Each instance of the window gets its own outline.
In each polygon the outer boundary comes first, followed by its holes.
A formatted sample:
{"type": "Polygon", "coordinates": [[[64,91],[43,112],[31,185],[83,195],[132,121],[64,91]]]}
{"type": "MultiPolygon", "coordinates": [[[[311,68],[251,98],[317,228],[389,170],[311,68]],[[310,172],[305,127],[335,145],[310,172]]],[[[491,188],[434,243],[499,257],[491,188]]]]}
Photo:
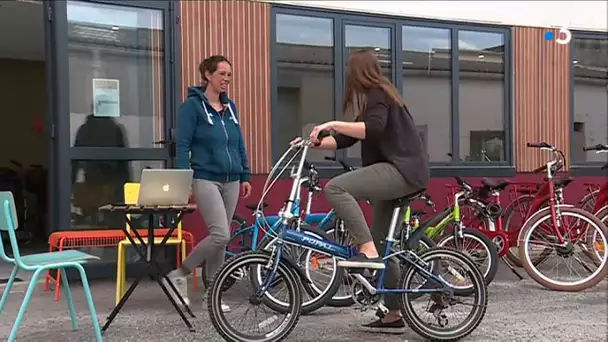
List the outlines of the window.
{"type": "Polygon", "coordinates": [[[506,162],[505,109],[505,69],[504,65],[505,43],[505,33],[459,30],[455,31],[459,41],[455,45],[451,39],[454,29],[403,25],[402,32],[403,96],[418,126],[424,126],[430,139],[426,139],[426,146],[430,162],[436,164],[450,164],[454,162],[506,162]],[[457,58],[458,74],[452,71],[453,58],[457,58]],[[453,137],[454,125],[458,125],[457,130],[459,136],[453,137]],[[455,93],[458,95],[458,107],[454,108],[455,93]],[[452,51],[452,46],[458,46],[458,51],[452,51]],[[459,89],[453,89],[454,83],[459,89]]]}
{"type": "MultiPolygon", "coordinates": [[[[273,115],[278,121],[279,131],[273,138],[278,140],[273,144],[278,144],[280,152],[288,148],[288,143],[296,136],[307,136],[315,125],[334,119],[335,106],[334,97],[334,44],[333,23],[332,19],[279,14],[276,17],[276,45],[275,49],[277,69],[277,99],[278,105],[273,115]]],[[[324,156],[335,154],[330,151],[311,150],[307,159],[314,161],[323,160],[324,156]]]]}
{"type": "Polygon", "coordinates": [[[424,126],[424,132],[427,151],[430,162],[451,162],[451,93],[451,42],[449,29],[408,26],[402,26],[403,71],[403,97],[417,125],[424,126]],[[430,142],[426,137],[431,136],[430,142]]]}
{"type": "Polygon", "coordinates": [[[345,45],[348,55],[359,50],[371,50],[375,51],[380,63],[384,76],[391,80],[392,80],[392,60],[391,37],[391,28],[357,25],[345,25],[344,29],[345,33],[345,45]]]}
{"type": "Polygon", "coordinates": [[[496,33],[460,30],[458,34],[459,60],[459,139],[460,159],[465,161],[488,162],[497,162],[505,160],[505,136],[504,132],[505,84],[504,55],[505,49],[504,34],[496,33]]]}
{"type": "MultiPolygon", "coordinates": [[[[371,50],[375,51],[381,66],[384,76],[392,81],[392,60],[391,37],[391,32],[390,28],[356,25],[345,25],[345,45],[348,56],[352,53],[361,50],[371,50]]],[[[346,150],[346,157],[360,159],[360,142],[346,150]]]]}
{"type": "Polygon", "coordinates": [[[164,148],[155,142],[163,139],[165,131],[164,94],[164,33],[163,12],[159,10],[126,7],[75,1],[69,1],[67,5],[70,100],[70,119],[71,147],[118,147],[141,148],[164,148]]]}
{"type": "MultiPolygon", "coordinates": [[[[124,191],[124,184],[128,182],[140,182],[142,170],[148,168],[166,168],[165,161],[143,160],[72,160],[72,179],[71,230],[88,230],[93,229],[102,230],[125,226],[125,219],[123,213],[117,212],[99,212],[99,207],[106,204],[125,202],[124,191]]],[[[93,247],[79,249],[99,257],[102,262],[116,261],[117,248],[98,248],[93,247]]],[[[132,215],[131,220],[132,227],[136,229],[148,228],[147,216],[142,215],[132,215]]],[[[134,249],[128,248],[127,259],[131,262],[142,261],[139,255],[134,249]]],[[[158,261],[168,258],[166,253],[172,248],[168,247],[158,261]]]]}
{"type": "Polygon", "coordinates": [[[604,35],[592,36],[583,35],[574,37],[572,56],[574,84],[573,91],[573,115],[572,158],[573,164],[579,165],[591,162],[608,162],[608,154],[597,154],[593,151],[583,152],[582,147],[608,143],[608,36],[604,35]]]}
{"type": "MultiPolygon", "coordinates": [[[[282,146],[274,150],[276,161],[283,147],[295,135],[309,131],[313,124],[328,120],[343,118],[341,110],[348,59],[352,52],[363,49],[373,50],[378,56],[383,73],[398,87],[415,121],[436,176],[456,170],[463,176],[491,168],[494,176],[499,168],[507,173],[513,172],[510,146],[512,137],[510,130],[510,94],[508,62],[510,34],[508,29],[492,27],[382,17],[370,15],[287,8],[279,5],[273,5],[276,33],[273,49],[273,84],[275,97],[273,101],[273,144],[282,146]]],[[[356,164],[360,158],[360,143],[343,152],[338,152],[338,157],[347,157],[349,163],[356,164]]],[[[310,159],[322,159],[319,154],[310,159]]],[[[481,171],[487,176],[490,171],[481,171]]]]}

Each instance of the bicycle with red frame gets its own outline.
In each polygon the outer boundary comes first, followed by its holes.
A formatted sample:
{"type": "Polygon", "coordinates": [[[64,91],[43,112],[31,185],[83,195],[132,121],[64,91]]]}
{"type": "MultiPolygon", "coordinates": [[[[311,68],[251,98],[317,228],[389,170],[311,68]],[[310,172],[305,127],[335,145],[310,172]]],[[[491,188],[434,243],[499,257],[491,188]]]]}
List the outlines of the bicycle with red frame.
{"type": "MultiPolygon", "coordinates": [[[[579,206],[584,209],[595,214],[601,219],[608,215],[608,178],[604,184],[592,183],[585,183],[584,186],[586,187],[587,193],[579,203],[579,206]]],[[[596,151],[596,154],[604,153],[608,153],[608,145],[597,144],[597,145],[589,147],[584,147],[582,150],[586,152],[591,151],[596,151]]],[[[608,162],[601,167],[601,170],[608,170],[608,162]]]]}
{"type": "MultiPolygon", "coordinates": [[[[503,191],[511,185],[514,187],[520,184],[506,180],[502,180],[485,178],[481,180],[481,186],[474,187],[474,196],[464,199],[460,204],[463,221],[467,227],[474,228],[480,231],[494,242],[498,251],[498,255],[515,275],[521,280],[523,278],[515,268],[515,266],[521,266],[517,252],[518,248],[517,244],[519,233],[521,226],[517,227],[508,227],[503,224],[504,213],[508,213],[510,219],[517,212],[516,208],[522,204],[518,200],[524,196],[535,197],[529,192],[524,192],[527,194],[516,198],[510,202],[504,211],[502,207],[500,198],[503,191]],[[514,258],[516,262],[512,261],[514,258]]],[[[538,190],[542,188],[542,182],[535,191],[539,192],[541,203],[548,202],[548,195],[543,194],[544,190],[538,190]]],[[[570,183],[561,181],[555,182],[556,192],[561,192],[562,187],[570,183]]],[[[542,255],[534,260],[535,265],[541,263],[547,255],[542,255]]],[[[514,198],[514,192],[512,191],[511,198],[514,198]]],[[[532,203],[533,205],[538,206],[538,204],[532,203]]]]}
{"type": "MultiPolygon", "coordinates": [[[[519,267],[524,267],[519,257],[519,250],[516,243],[520,231],[526,220],[541,209],[549,207],[551,199],[555,200],[556,204],[563,205],[570,205],[564,203],[564,189],[573,182],[573,178],[568,176],[556,178],[557,172],[561,170],[564,166],[563,159],[559,163],[554,166],[553,174],[551,178],[546,177],[548,166],[544,165],[531,172],[545,174],[544,179],[539,183],[526,182],[513,184],[510,192],[511,202],[507,205],[502,213],[502,230],[510,236],[512,242],[509,250],[506,256],[510,263],[519,267]],[[553,192],[549,191],[552,187],[553,192]]],[[[544,260],[545,254],[541,254],[533,259],[536,266],[544,260]]],[[[560,151],[557,151],[561,158],[564,154],[560,151]]]]}
{"type": "Polygon", "coordinates": [[[545,182],[538,191],[529,216],[519,232],[518,244],[519,248],[519,256],[524,268],[531,278],[543,286],[552,290],[577,292],[594,286],[606,277],[608,270],[608,257],[605,250],[601,251],[594,248],[599,242],[604,247],[608,238],[606,226],[594,215],[582,209],[569,205],[562,204],[562,199],[557,188],[557,180],[554,175],[564,166],[565,158],[563,152],[549,144],[543,142],[534,144],[528,143],[528,148],[536,148],[553,154],[554,158],[547,163],[544,169],[546,173],[545,182]],[[543,273],[559,267],[562,263],[572,272],[563,278],[558,277],[564,272],[557,272],[553,274],[543,273]],[[549,206],[543,206],[544,201],[542,197],[548,196],[549,206]],[[533,253],[540,249],[540,258],[533,253]],[[573,277],[584,275],[583,279],[577,279],[573,277]],[[556,256],[557,261],[550,258],[556,256]]]}
{"type": "MultiPolygon", "coordinates": [[[[594,184],[596,189],[585,197],[590,198],[587,202],[583,197],[581,209],[582,208],[594,214],[603,223],[608,226],[608,178],[604,184],[594,184]]],[[[584,147],[583,151],[596,151],[596,153],[608,153],[608,145],[599,144],[591,147],[584,147]]],[[[597,236],[592,236],[590,237],[594,242],[595,251],[604,252],[606,247],[597,236]]],[[[601,167],[601,170],[608,170],[608,162],[601,167]]],[[[588,190],[592,188],[592,184],[586,183],[588,190]]]]}
{"type": "Polygon", "coordinates": [[[468,186],[472,188],[474,192],[473,196],[462,199],[460,206],[461,216],[465,226],[479,231],[489,238],[496,246],[498,255],[515,275],[521,280],[523,278],[506,257],[513,246],[517,248],[517,232],[507,232],[503,229],[502,220],[502,210],[500,200],[500,194],[504,190],[512,183],[507,180],[498,180],[485,178],[481,180],[481,186],[473,187],[467,183],[468,186]]]}

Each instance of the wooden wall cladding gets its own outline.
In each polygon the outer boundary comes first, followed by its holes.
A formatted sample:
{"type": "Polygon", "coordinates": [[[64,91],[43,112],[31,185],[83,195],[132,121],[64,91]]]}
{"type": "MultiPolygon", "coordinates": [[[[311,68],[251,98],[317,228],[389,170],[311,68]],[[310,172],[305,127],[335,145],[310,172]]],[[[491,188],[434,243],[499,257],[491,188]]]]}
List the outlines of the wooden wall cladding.
{"type": "MultiPolygon", "coordinates": [[[[565,152],[569,163],[570,138],[570,45],[561,45],[554,41],[548,41],[543,37],[548,29],[525,27],[515,27],[513,36],[514,58],[514,91],[515,151],[516,167],[518,172],[530,172],[545,163],[550,156],[536,149],[527,148],[525,143],[542,141],[552,144],[565,152]]],[[[559,31],[555,30],[555,36],[559,35],[559,31]]]]}
{"type": "Polygon", "coordinates": [[[219,54],[226,56],[231,62],[233,67],[233,79],[228,92],[237,105],[249,155],[250,165],[254,174],[267,173],[271,167],[270,74],[270,4],[256,1],[218,1],[180,0],[182,93],[185,98],[187,86],[200,84],[199,63],[208,56],[219,54]]]}

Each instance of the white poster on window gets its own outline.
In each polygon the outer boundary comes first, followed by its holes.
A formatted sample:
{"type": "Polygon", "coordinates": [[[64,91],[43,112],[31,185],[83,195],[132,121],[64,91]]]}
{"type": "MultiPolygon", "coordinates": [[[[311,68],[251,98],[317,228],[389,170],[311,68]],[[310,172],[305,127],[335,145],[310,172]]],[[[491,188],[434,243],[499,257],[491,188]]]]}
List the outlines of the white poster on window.
{"type": "Polygon", "coordinates": [[[115,79],[93,78],[93,99],[94,103],[93,110],[93,115],[97,117],[120,117],[120,91],[119,80],[115,79]]]}

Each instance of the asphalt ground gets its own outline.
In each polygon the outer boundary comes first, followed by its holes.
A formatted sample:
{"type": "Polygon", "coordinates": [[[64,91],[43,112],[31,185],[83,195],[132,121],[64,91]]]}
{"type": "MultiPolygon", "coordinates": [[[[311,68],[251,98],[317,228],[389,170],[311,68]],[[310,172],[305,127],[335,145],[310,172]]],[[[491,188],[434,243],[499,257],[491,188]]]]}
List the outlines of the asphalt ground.
{"type": "MultiPolygon", "coordinates": [[[[502,265],[498,275],[489,288],[490,297],[488,310],[482,323],[466,341],[607,341],[608,331],[608,283],[604,281],[592,289],[578,293],[562,293],[545,290],[528,278],[520,281],[502,265]]],[[[196,318],[192,320],[197,331],[193,333],[188,330],[156,283],[146,280],[140,285],[104,335],[104,341],[223,341],[210,323],[203,297],[204,292],[191,292],[190,297],[196,318]]],[[[72,288],[80,329],[72,332],[65,296],[56,304],[52,292],[43,292],[43,284],[39,285],[31,301],[20,329],[17,341],[93,341],[92,325],[80,283],[73,283],[72,288]]],[[[369,322],[375,314],[371,311],[362,312],[354,307],[340,309],[324,307],[310,315],[302,317],[287,341],[422,341],[420,337],[410,330],[401,335],[382,335],[363,332],[358,329],[360,324],[369,322]]],[[[100,323],[104,323],[114,304],[115,290],[114,281],[94,281],[91,285],[100,323]]],[[[7,338],[25,293],[27,282],[16,283],[4,311],[0,318],[0,338],[7,338]]],[[[0,284],[0,290],[4,290],[4,284],[0,284]]]]}

